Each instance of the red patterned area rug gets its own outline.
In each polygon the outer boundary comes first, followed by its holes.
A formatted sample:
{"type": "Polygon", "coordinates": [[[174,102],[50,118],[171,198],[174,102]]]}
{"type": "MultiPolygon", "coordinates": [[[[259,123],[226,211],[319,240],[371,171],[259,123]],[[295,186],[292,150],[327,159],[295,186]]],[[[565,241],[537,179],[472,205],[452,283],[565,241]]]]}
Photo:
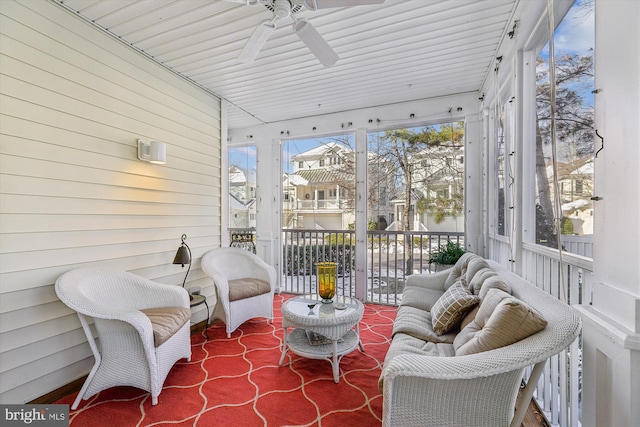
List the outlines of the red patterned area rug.
{"type": "MultiPolygon", "coordinates": [[[[251,427],[256,426],[381,426],[382,398],[377,386],[383,360],[389,346],[393,321],[396,314],[396,307],[366,304],[360,330],[365,351],[356,350],[342,358],[340,365],[340,382],[335,384],[329,361],[305,359],[289,352],[283,366],[279,366],[283,339],[280,307],[291,295],[276,295],[274,302],[274,320],[272,324],[263,319],[257,319],[244,323],[228,340],[222,322],[209,327],[209,341],[201,334],[192,336],[192,362],[179,361],[168,375],[156,406],[151,406],[150,394],[132,387],[116,387],[102,392],[79,404],[78,409],[70,413],[71,426],[213,426],[251,427]]],[[[72,404],[77,394],[73,394],[55,403],[72,404]]]]}

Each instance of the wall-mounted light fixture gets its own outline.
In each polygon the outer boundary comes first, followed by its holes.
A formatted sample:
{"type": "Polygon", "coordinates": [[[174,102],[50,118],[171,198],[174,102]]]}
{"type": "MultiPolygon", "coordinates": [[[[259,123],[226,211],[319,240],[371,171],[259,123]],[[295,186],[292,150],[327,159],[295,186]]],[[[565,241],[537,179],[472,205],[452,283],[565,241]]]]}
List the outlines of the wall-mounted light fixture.
{"type": "Polygon", "coordinates": [[[166,164],[166,143],[158,141],[149,141],[138,139],[138,160],[146,161],[157,164],[166,164]]]}

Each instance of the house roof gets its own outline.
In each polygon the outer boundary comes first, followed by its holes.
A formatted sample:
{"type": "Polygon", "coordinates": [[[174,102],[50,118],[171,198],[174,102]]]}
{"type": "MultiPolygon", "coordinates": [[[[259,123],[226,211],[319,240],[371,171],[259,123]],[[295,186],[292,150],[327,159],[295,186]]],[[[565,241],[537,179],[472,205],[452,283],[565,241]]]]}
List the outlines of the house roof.
{"type": "Polygon", "coordinates": [[[292,30],[292,18],[281,19],[254,62],[250,64],[241,63],[236,58],[255,28],[273,15],[263,5],[234,1],[160,1],[54,0],[59,4],[159,63],[229,102],[227,114],[230,129],[372,107],[429,99],[450,94],[477,93],[493,75],[502,40],[507,40],[516,20],[531,8],[545,7],[546,3],[523,0],[495,0],[478,2],[474,0],[425,1],[387,0],[381,4],[300,11],[296,16],[308,20],[340,57],[334,66],[325,68],[292,30]]]}
{"type": "Polygon", "coordinates": [[[307,170],[300,170],[295,173],[307,181],[309,185],[319,184],[324,183],[334,183],[343,182],[354,178],[348,174],[344,172],[331,169],[309,169],[307,170]]]}
{"type": "MultiPolygon", "coordinates": [[[[567,179],[571,175],[593,175],[593,156],[588,157],[580,158],[570,162],[558,162],[557,173],[559,179],[567,179]]],[[[553,168],[550,164],[546,169],[548,178],[553,177],[553,168]]]]}
{"type": "Polygon", "coordinates": [[[283,177],[283,186],[287,187],[288,186],[301,186],[306,185],[309,183],[308,182],[305,178],[298,174],[284,174],[283,177]]]}
{"type": "Polygon", "coordinates": [[[337,144],[332,142],[327,142],[329,143],[324,143],[318,146],[304,152],[292,156],[293,161],[307,160],[324,157],[328,152],[336,152],[345,150],[347,149],[337,144]]]}

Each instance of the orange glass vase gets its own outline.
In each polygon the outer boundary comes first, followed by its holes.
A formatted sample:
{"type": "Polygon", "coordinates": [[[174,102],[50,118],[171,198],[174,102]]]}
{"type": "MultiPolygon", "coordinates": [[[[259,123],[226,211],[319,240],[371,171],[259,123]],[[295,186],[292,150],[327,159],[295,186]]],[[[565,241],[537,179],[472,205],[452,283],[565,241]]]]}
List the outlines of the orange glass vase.
{"type": "Polygon", "coordinates": [[[319,297],[321,298],[323,303],[331,303],[336,291],[336,262],[322,262],[317,264],[318,292],[319,297]]]}

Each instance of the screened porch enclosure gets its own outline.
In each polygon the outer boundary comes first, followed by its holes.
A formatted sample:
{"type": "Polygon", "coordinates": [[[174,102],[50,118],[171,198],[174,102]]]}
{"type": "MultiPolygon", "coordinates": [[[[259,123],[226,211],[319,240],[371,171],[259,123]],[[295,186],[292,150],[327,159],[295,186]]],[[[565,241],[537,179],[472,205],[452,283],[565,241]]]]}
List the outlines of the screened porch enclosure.
{"type": "MultiPolygon", "coordinates": [[[[640,128],[640,2],[624,0],[432,0],[388,0],[374,4],[302,12],[339,56],[334,67],[325,68],[286,24],[277,29],[251,65],[236,60],[253,29],[270,13],[262,2],[215,1],[5,0],[0,2],[2,70],[0,224],[2,359],[0,401],[21,404],[61,389],[90,371],[93,358],[76,315],[55,296],[54,281],[64,272],[84,266],[102,266],[126,270],[163,283],[200,289],[213,305],[216,289],[200,268],[200,259],[208,250],[229,245],[229,228],[251,229],[251,249],[279,271],[280,289],[296,293],[313,292],[313,263],[327,253],[342,265],[343,290],[364,301],[402,304],[402,283],[410,273],[432,274],[427,259],[439,236],[419,212],[427,203],[412,195],[377,191],[371,183],[371,135],[389,130],[458,122],[464,126],[462,181],[448,187],[434,181],[432,197],[461,195],[463,217],[440,237],[459,238],[466,250],[494,260],[573,308],[583,320],[581,339],[548,362],[536,396],[553,426],[635,426],[640,415],[640,263],[640,128]],[[283,141],[351,135],[354,167],[351,188],[335,185],[304,191],[292,198],[291,187],[302,183],[283,179],[283,141]],[[138,160],[138,139],[167,142],[167,163],[159,165],[138,160]],[[182,234],[187,234],[193,257],[189,274],[171,262],[182,234]],[[578,23],[577,41],[561,37],[549,50],[553,32],[571,19],[578,23]],[[321,208],[346,213],[339,227],[309,219],[321,208]],[[227,152],[240,148],[256,162],[231,162],[227,152]],[[551,70],[555,75],[557,114],[551,114],[551,70]],[[594,37],[585,43],[586,16],[591,16],[594,37]],[[577,84],[573,77],[591,73],[592,85],[577,84]],[[554,117],[557,138],[566,143],[551,150],[554,117]],[[586,53],[577,57],[560,52],[567,47],[586,53]],[[409,227],[387,228],[409,218],[409,227]],[[290,215],[287,209],[305,209],[301,216],[290,215]],[[370,222],[388,224],[370,230],[370,222]]],[[[208,313],[203,305],[192,310],[193,323],[204,322],[208,313]]]]}

